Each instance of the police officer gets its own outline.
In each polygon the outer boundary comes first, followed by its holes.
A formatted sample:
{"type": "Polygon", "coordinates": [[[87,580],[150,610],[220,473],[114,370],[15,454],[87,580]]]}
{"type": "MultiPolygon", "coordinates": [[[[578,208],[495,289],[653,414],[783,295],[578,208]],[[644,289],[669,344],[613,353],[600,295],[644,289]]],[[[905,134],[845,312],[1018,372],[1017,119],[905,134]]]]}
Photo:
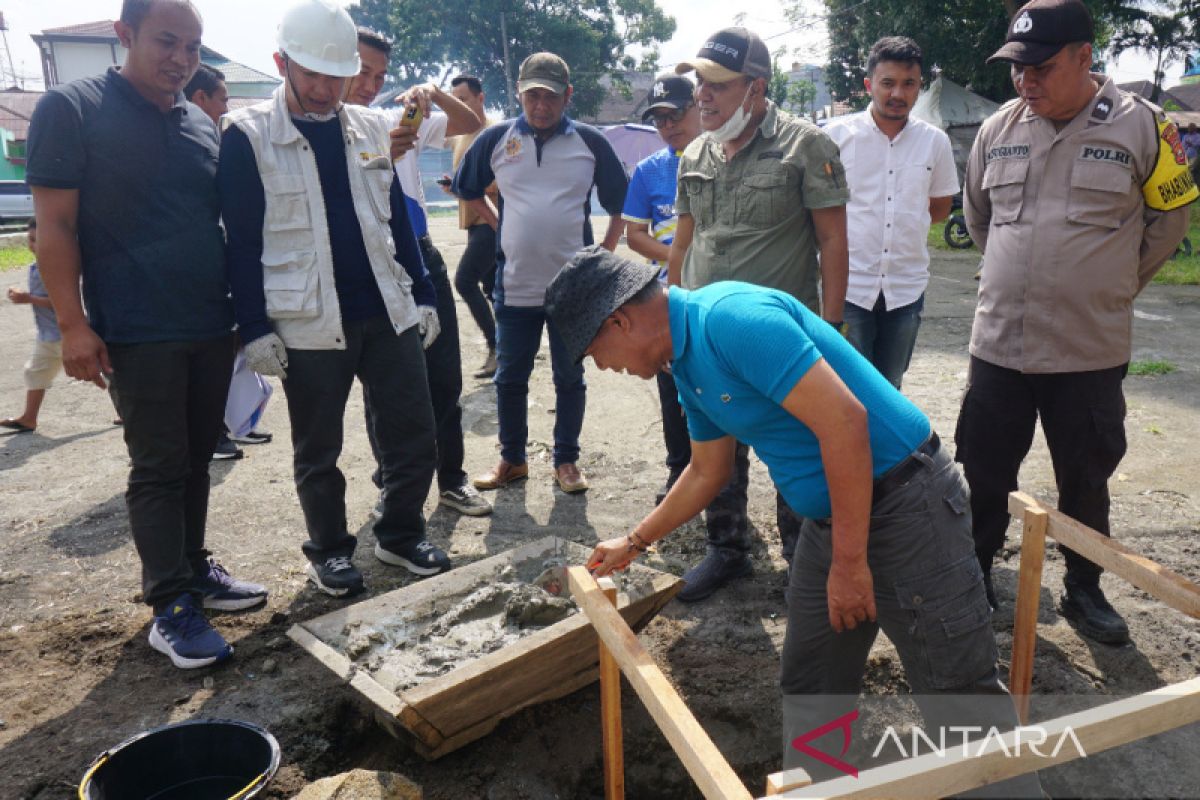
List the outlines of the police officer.
{"type": "MultiPolygon", "coordinates": [[[[1093,56],[1091,16],[1080,0],[1032,0],[1012,19],[1004,45],[988,60],[1009,62],[1019,97],[1001,107],[982,127],[969,159],[965,183],[965,214],[972,238],[986,253],[971,341],[969,375],[957,429],[957,454],[971,489],[975,544],[994,606],[989,570],[1008,526],[1007,494],[1016,488],[1019,466],[1031,446],[1036,420],[1040,417],[1054,467],[1061,511],[1107,536],[1110,532],[1107,481],[1125,453],[1123,378],[1131,355],[1132,301],[1179,244],[1188,226],[1187,204],[1197,197],[1178,132],[1158,108],[1118,88],[1110,78],[1089,71],[1093,56]]],[[[1099,590],[1100,567],[1064,548],[1067,569],[1061,611],[1087,637],[1114,645],[1128,641],[1128,627],[1099,590]]]]}

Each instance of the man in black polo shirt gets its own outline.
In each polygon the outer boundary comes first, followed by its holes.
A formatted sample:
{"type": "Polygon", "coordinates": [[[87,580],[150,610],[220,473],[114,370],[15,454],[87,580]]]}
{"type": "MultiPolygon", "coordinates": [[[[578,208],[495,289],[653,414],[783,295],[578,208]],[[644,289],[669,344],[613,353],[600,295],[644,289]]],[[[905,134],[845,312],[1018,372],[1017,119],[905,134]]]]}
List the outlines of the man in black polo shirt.
{"type": "Polygon", "coordinates": [[[235,348],[215,178],[219,142],[214,125],[181,91],[198,66],[202,22],[192,5],[179,0],[125,0],[115,31],[128,52],[123,68],[54,88],[40,100],[31,122],[27,174],[34,195],[39,231],[39,264],[62,329],[64,366],[69,376],[109,387],[121,417],[132,466],[126,498],[133,536],[142,564],[143,598],[155,610],[149,643],[182,668],[202,667],[230,657],[232,649],[207,621],[201,608],[245,609],[266,601],[266,588],[233,579],[203,548],[209,489],[208,463],[219,433],[235,348]]]}

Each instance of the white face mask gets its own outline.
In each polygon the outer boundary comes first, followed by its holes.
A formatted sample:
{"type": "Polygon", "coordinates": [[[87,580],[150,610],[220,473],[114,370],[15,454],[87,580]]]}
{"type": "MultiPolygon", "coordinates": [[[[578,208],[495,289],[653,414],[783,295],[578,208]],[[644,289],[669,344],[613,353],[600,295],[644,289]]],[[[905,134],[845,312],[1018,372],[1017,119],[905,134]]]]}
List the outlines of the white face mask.
{"type": "Polygon", "coordinates": [[[752,116],[746,107],[753,84],[747,87],[747,90],[742,102],[728,120],[717,129],[708,133],[712,138],[721,143],[726,143],[736,140],[744,131],[752,116]]]}

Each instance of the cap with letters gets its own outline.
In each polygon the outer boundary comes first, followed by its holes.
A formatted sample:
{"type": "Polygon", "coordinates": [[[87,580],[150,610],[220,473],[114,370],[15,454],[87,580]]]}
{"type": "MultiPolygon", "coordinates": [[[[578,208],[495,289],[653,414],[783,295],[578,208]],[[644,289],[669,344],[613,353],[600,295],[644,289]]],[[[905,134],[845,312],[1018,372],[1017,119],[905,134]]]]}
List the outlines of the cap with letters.
{"type": "Polygon", "coordinates": [[[666,108],[681,110],[687,109],[693,102],[695,85],[689,77],[668,72],[657,75],[647,98],[649,104],[641,116],[644,123],[655,109],[666,108]]]}
{"type": "Polygon", "coordinates": [[[741,77],[771,79],[772,64],[769,52],[763,40],[756,34],[743,27],[729,27],[721,30],[709,37],[695,58],[677,65],[675,71],[680,74],[694,70],[706,81],[722,83],[741,77]]]}
{"type": "Polygon", "coordinates": [[[1019,10],[1010,22],[1004,45],[986,60],[989,64],[999,61],[1025,65],[1037,65],[1049,60],[1068,44],[1079,42],[1093,42],[1094,28],[1091,15],[1086,6],[1079,0],[1032,0],[1019,10]]]}

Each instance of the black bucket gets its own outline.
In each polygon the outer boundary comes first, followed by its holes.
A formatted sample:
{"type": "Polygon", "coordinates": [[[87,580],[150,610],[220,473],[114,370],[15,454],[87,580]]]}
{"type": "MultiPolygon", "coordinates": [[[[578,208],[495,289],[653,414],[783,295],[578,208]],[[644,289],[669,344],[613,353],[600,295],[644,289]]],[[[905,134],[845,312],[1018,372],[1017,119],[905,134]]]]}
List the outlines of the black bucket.
{"type": "Polygon", "coordinates": [[[267,731],[249,723],[231,720],[193,720],[140,733],[100,755],[85,773],[78,790],[79,800],[244,800],[257,794],[274,776],[280,761],[278,741],[267,731]]]}

